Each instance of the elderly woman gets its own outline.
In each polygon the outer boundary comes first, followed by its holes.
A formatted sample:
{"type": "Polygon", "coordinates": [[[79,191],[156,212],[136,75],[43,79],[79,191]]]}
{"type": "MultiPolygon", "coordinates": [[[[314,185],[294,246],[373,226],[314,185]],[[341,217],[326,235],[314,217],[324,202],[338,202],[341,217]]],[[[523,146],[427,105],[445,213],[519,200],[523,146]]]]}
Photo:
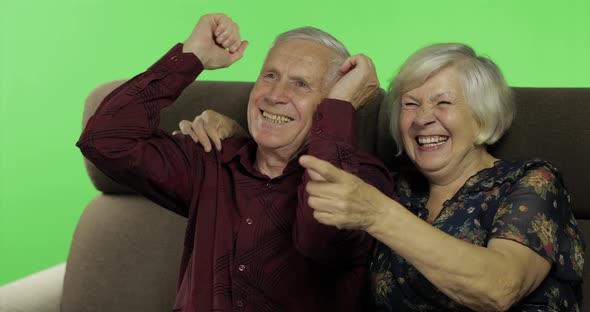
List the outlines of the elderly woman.
{"type": "Polygon", "coordinates": [[[459,311],[472,309],[478,311],[579,311],[581,300],[581,278],[583,263],[583,244],[580,231],[571,211],[568,195],[558,171],[547,162],[536,160],[522,162],[497,159],[487,151],[487,146],[496,142],[510,126],[515,113],[511,92],[497,66],[487,58],[478,57],[471,48],[461,44],[437,44],[419,50],[406,61],[390,88],[391,130],[399,150],[405,152],[417,170],[412,172],[394,174],[396,188],[392,194],[384,194],[352,175],[310,156],[301,156],[300,163],[309,170],[313,181],[308,183],[309,203],[315,210],[314,215],[319,222],[341,228],[364,230],[378,240],[370,266],[371,290],[378,311],[459,311]]]}

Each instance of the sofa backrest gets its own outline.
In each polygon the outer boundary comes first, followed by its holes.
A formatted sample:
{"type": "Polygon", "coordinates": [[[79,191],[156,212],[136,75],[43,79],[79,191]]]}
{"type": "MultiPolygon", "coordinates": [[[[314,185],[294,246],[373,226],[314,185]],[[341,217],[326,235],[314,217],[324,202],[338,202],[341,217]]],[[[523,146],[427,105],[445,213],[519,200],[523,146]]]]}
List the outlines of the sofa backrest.
{"type": "MultiPolygon", "coordinates": [[[[545,159],[554,164],[562,173],[567,187],[571,195],[574,212],[582,228],[586,241],[590,243],[590,193],[584,189],[590,185],[590,167],[586,164],[585,159],[590,151],[590,124],[586,120],[590,115],[590,88],[569,89],[565,88],[514,88],[518,110],[517,118],[506,136],[497,144],[489,149],[498,158],[521,160],[535,158],[545,159]]],[[[180,119],[191,119],[205,109],[214,109],[237,120],[246,129],[246,106],[253,83],[247,82],[226,82],[196,81],[187,88],[173,106],[164,110],[161,115],[160,128],[170,132],[176,129],[180,119]]],[[[395,145],[388,131],[387,108],[382,91],[371,105],[365,107],[357,115],[357,144],[360,149],[378,155],[390,169],[395,170],[407,164],[407,160],[395,156],[395,145]]],[[[75,235],[66,273],[66,287],[77,289],[85,286],[82,277],[72,283],[67,271],[78,270],[72,276],[83,273],[88,268],[88,264],[76,259],[90,259],[88,255],[81,257],[75,253],[89,252],[86,244],[83,240],[89,239],[80,224],[75,235]]],[[[86,162],[89,175],[96,188],[104,193],[113,195],[131,193],[128,189],[115,183],[103,175],[90,163],[86,162]]],[[[87,100],[83,118],[84,125],[102,99],[115,88],[125,81],[120,80],[104,84],[93,91],[87,100]]],[[[171,231],[162,230],[159,234],[168,241],[179,241],[178,245],[168,247],[164,246],[159,252],[164,253],[170,252],[170,263],[179,263],[179,251],[182,235],[178,229],[171,231]]],[[[134,242],[128,239],[123,241],[113,238],[103,247],[108,254],[108,244],[128,244],[134,249],[144,242],[134,242]]],[[[120,273],[108,272],[104,269],[101,273],[105,283],[117,281],[120,273]]],[[[176,275],[177,266],[156,272],[151,271],[144,274],[176,275]]],[[[95,213],[101,209],[95,206],[92,211],[92,219],[95,224],[100,217],[95,213]]],[[[586,298],[590,298],[590,286],[586,283],[584,291],[586,298]]],[[[590,281],[590,271],[585,269],[584,280],[590,281]]],[[[129,287],[136,285],[137,281],[126,281],[129,287]]],[[[176,220],[170,223],[178,227],[180,223],[176,220]]],[[[110,249],[126,250],[124,246],[110,249]]],[[[123,261],[133,262],[132,256],[123,261]]],[[[586,251],[586,258],[589,259],[590,251],[586,251]]],[[[117,230],[112,230],[113,235],[117,235],[117,230]]],[[[167,297],[166,302],[173,300],[167,297]]],[[[590,312],[590,303],[587,308],[590,312]]]]}

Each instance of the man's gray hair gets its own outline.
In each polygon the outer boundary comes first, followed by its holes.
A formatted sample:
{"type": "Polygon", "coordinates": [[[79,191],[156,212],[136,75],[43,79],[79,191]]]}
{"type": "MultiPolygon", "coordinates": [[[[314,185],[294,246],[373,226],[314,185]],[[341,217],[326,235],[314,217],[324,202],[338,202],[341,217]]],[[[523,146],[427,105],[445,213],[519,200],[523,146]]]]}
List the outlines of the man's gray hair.
{"type": "Polygon", "coordinates": [[[306,26],[287,31],[278,35],[273,42],[269,51],[278,44],[293,40],[310,40],[321,44],[327,47],[336,53],[340,57],[333,60],[331,64],[331,69],[326,78],[326,82],[330,85],[339,79],[338,70],[346,58],[351,57],[348,49],[337,39],[328,33],[314,27],[306,26]]]}
{"type": "Polygon", "coordinates": [[[304,40],[309,40],[317,42],[322,44],[331,49],[344,59],[350,57],[350,53],[347,49],[341,42],[331,35],[319,29],[312,27],[304,27],[298,28],[279,34],[275,39],[271,46],[271,48],[278,44],[291,40],[299,39],[304,40]]]}

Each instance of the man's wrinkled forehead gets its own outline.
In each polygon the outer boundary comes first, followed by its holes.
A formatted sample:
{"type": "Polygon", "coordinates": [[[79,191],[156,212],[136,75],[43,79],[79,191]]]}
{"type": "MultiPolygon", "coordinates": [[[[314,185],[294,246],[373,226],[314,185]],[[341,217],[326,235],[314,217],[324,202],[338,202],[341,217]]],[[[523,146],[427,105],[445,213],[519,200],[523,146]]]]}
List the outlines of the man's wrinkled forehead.
{"type": "Polygon", "coordinates": [[[339,56],[329,48],[319,43],[310,40],[298,39],[294,39],[288,41],[282,42],[272,47],[269,51],[262,67],[262,71],[272,71],[281,68],[287,68],[292,71],[299,71],[300,68],[303,71],[322,72],[322,74],[330,67],[339,56]]]}

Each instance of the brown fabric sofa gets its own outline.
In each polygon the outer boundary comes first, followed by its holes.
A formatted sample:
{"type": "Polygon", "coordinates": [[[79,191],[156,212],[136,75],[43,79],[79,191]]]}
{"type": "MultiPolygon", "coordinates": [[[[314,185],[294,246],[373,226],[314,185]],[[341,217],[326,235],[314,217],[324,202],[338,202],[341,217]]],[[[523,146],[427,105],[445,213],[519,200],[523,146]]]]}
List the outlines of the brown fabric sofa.
{"type": "MultiPolygon", "coordinates": [[[[86,163],[89,175],[95,186],[101,193],[89,203],[81,217],[74,235],[67,263],[15,282],[0,288],[0,311],[108,311],[170,311],[174,297],[186,219],[171,213],[109,180],[90,164],[86,163]]],[[[590,88],[514,88],[518,107],[518,118],[509,133],[492,151],[497,157],[508,159],[521,159],[540,158],[548,160],[561,170],[571,195],[575,214],[582,227],[586,241],[590,242],[590,191],[585,190],[590,184],[590,169],[585,160],[590,154],[590,88]]],[[[246,105],[252,82],[212,82],[202,81],[191,84],[172,107],[162,112],[161,127],[169,132],[175,129],[179,120],[192,118],[206,108],[213,108],[236,119],[245,127],[246,105]]],[[[357,145],[362,149],[376,154],[394,171],[405,163],[394,157],[395,146],[387,131],[387,118],[382,94],[373,103],[357,113],[357,145]]],[[[123,82],[115,81],[100,86],[89,95],[85,106],[83,123],[89,118],[102,98],[123,82]]],[[[590,301],[590,286],[584,285],[585,297],[590,301]]],[[[590,275],[586,269],[585,280],[590,280],[590,275]]],[[[590,312],[590,302],[583,309],[590,312]]]]}

